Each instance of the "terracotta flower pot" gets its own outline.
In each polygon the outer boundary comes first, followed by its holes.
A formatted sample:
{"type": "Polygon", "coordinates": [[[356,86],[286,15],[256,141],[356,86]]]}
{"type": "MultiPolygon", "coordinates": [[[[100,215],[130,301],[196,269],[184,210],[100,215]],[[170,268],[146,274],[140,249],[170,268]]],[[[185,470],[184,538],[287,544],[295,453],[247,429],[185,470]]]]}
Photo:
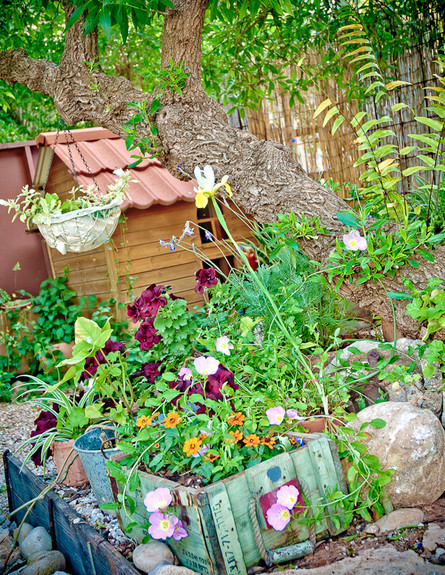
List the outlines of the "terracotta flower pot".
{"type": "MultiPolygon", "coordinates": [[[[88,479],[81,461],[74,449],[67,463],[72,462],[69,468],[66,476],[62,483],[68,486],[77,487],[88,483],[88,479]]],[[[52,443],[53,456],[57,471],[59,473],[69,453],[73,447],[74,439],[67,441],[56,441],[52,443]]]]}

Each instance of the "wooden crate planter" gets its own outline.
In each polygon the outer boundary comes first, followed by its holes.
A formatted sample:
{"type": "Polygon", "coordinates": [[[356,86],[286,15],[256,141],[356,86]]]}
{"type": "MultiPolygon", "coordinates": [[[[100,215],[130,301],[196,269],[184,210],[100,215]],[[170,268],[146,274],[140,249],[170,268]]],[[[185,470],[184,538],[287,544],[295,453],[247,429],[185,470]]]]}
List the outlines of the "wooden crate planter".
{"type": "MultiPolygon", "coordinates": [[[[140,575],[138,571],[107,541],[94,529],[75,511],[51,490],[45,497],[37,501],[26,520],[34,526],[43,526],[51,535],[53,542],[53,548],[63,552],[67,561],[67,571],[73,575],[140,575]]],[[[9,452],[5,452],[3,457],[10,512],[38,496],[46,486],[41,479],[36,476],[9,452]]],[[[24,516],[26,509],[18,512],[14,517],[20,521],[24,516]]]]}
{"type": "MultiPolygon", "coordinates": [[[[250,512],[251,504],[258,523],[262,540],[267,550],[275,550],[273,562],[292,559],[290,546],[309,539],[309,527],[296,521],[291,522],[291,527],[279,533],[266,525],[265,512],[274,501],[270,494],[283,485],[291,483],[303,489],[314,510],[321,503],[326,503],[325,494],[327,489],[332,492],[338,489],[347,494],[336,446],[323,434],[298,435],[304,438],[305,446],[287,453],[283,453],[234,476],[199,489],[185,487],[166,479],[140,471],[141,487],[130,495],[136,501],[136,511],[129,517],[122,509],[119,514],[123,529],[133,520],[143,525],[149,518],[142,501],[146,493],[161,486],[171,488],[174,497],[175,513],[182,521],[189,535],[177,542],[169,538],[168,543],[183,565],[203,575],[246,575],[248,567],[256,564],[262,559],[254,534],[254,527],[250,512]]],[[[327,516],[314,524],[315,532],[318,536],[325,532],[334,535],[341,532],[327,516]]],[[[131,531],[130,536],[140,542],[147,533],[138,527],[131,531]]],[[[122,487],[111,477],[111,482],[115,499],[122,487]]],[[[312,550],[312,544],[305,543],[298,548],[307,549],[300,556],[312,550]]],[[[335,511],[328,506],[326,516],[335,511]]],[[[304,504],[301,497],[299,504],[304,504]]]]}

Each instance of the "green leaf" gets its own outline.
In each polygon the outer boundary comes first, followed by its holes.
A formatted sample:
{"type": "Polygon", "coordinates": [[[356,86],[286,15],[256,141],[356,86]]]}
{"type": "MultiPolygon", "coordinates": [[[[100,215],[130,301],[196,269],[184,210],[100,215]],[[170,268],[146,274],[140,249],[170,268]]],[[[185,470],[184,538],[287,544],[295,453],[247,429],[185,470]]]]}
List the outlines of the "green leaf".
{"type": "Polygon", "coordinates": [[[324,100],[317,108],[313,116],[313,119],[317,118],[325,109],[331,105],[332,105],[332,101],[328,98],[329,99],[324,100]]]}
{"type": "Polygon", "coordinates": [[[108,7],[104,7],[101,11],[99,15],[99,23],[102,29],[103,30],[108,41],[110,41],[111,37],[111,15],[110,11],[108,7]]]}
{"type": "Polygon", "coordinates": [[[419,116],[418,115],[415,119],[415,120],[425,125],[426,125],[436,131],[441,132],[443,126],[443,122],[439,122],[431,118],[419,116]]]}
{"type": "Polygon", "coordinates": [[[345,225],[351,227],[360,227],[360,222],[355,214],[351,212],[347,211],[340,211],[342,212],[337,212],[336,215],[339,221],[345,225]]]}
{"type": "Polygon", "coordinates": [[[412,296],[403,292],[393,291],[389,291],[391,292],[386,292],[386,295],[392,299],[399,300],[411,300],[412,296]]]}
{"type": "Polygon", "coordinates": [[[100,403],[96,403],[89,405],[85,407],[85,416],[89,419],[98,419],[102,417],[103,416],[102,409],[102,408],[104,404],[105,403],[101,402],[100,403]]]}
{"type": "Polygon", "coordinates": [[[432,262],[436,261],[434,259],[433,253],[432,255],[429,251],[422,249],[418,249],[418,253],[425,259],[431,262],[432,262]]]}
{"type": "Polygon", "coordinates": [[[334,135],[335,133],[342,124],[345,118],[344,117],[340,115],[339,117],[335,119],[331,132],[331,135],[334,135]]]}
{"type": "Polygon", "coordinates": [[[409,259],[408,262],[409,265],[414,268],[419,268],[420,266],[420,265],[417,261],[409,259]]]}
{"type": "Polygon", "coordinates": [[[378,429],[382,428],[386,426],[386,421],[382,420],[384,419],[377,418],[375,419],[373,419],[370,423],[371,426],[377,429],[378,429]]]}

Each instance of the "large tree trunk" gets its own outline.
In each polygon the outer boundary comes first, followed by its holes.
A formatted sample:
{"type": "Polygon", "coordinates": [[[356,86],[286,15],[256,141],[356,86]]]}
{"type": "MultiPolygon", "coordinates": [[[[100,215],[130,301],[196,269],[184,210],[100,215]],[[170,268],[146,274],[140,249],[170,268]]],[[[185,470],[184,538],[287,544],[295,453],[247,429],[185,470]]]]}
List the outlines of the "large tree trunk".
{"type": "MultiPolygon", "coordinates": [[[[157,127],[159,141],[162,146],[161,161],[172,174],[179,176],[177,165],[181,166],[186,172],[192,173],[195,166],[213,165],[217,179],[227,173],[237,204],[259,222],[274,222],[278,214],[294,213],[320,217],[321,223],[331,231],[330,235],[320,235],[317,239],[300,241],[301,248],[310,258],[323,262],[331,251],[337,237],[343,233],[343,227],[336,217],[336,212],[349,208],[345,202],[310,178],[299,165],[294,162],[290,150],[280,144],[259,140],[248,132],[232,129],[222,108],[202,91],[200,72],[201,48],[201,32],[207,0],[176,0],[176,10],[170,10],[165,20],[162,56],[163,65],[182,62],[190,74],[182,95],[171,92],[162,95],[163,106],[152,120],[157,127]]],[[[82,61],[87,60],[93,62],[97,57],[97,39],[94,34],[82,37],[79,23],[69,31],[64,55],[58,67],[47,61],[30,59],[24,50],[15,50],[0,54],[0,78],[11,84],[18,82],[53,97],[57,108],[63,118],[71,124],[85,119],[107,128],[124,137],[123,125],[130,119],[132,111],[126,104],[133,101],[150,103],[153,97],[139,91],[125,78],[108,76],[99,70],[91,73],[82,61]]],[[[404,290],[400,279],[387,279],[380,285],[371,282],[357,286],[353,283],[343,285],[340,293],[352,301],[380,315],[384,320],[392,321],[392,306],[384,291],[404,290]]],[[[424,286],[430,276],[445,277],[445,248],[438,248],[434,265],[419,258],[420,268],[416,269],[406,266],[399,271],[399,276],[409,277],[416,286],[424,286]]],[[[403,302],[394,302],[399,332],[409,336],[418,336],[418,325],[406,315],[403,302]]],[[[139,124],[139,137],[149,136],[149,125],[139,124]]]]}

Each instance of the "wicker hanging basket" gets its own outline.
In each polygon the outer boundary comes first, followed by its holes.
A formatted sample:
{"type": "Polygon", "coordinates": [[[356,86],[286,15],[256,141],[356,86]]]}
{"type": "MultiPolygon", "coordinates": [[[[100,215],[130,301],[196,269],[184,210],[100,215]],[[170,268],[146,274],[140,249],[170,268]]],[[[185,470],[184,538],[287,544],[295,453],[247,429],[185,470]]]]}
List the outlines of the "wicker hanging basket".
{"type": "Polygon", "coordinates": [[[83,252],[92,250],[109,241],[117,225],[121,211],[120,206],[122,200],[116,199],[106,205],[77,210],[63,214],[46,217],[42,216],[35,217],[33,221],[36,225],[50,247],[56,249],[63,255],[69,252],[83,252]]]}

